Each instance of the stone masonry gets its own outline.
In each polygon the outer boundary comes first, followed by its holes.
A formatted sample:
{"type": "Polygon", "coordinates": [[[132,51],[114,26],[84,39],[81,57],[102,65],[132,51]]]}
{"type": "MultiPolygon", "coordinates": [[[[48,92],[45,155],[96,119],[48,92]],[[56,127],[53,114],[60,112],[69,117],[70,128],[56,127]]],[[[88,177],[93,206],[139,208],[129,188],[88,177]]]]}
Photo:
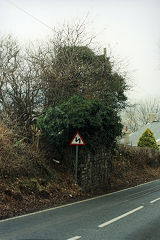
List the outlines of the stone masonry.
{"type": "Polygon", "coordinates": [[[105,149],[102,148],[94,152],[84,151],[82,151],[79,155],[78,177],[78,184],[85,189],[90,191],[98,189],[99,190],[104,189],[108,189],[109,185],[109,179],[111,167],[111,153],[105,149]]]}

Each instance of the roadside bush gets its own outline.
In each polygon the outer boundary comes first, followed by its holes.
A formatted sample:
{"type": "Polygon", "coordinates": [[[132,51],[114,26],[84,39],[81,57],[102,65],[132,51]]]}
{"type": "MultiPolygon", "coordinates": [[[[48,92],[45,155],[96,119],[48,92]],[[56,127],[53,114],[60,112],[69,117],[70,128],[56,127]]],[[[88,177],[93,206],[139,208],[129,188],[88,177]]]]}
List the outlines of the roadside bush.
{"type": "Polygon", "coordinates": [[[139,139],[138,143],[138,147],[146,147],[153,148],[157,150],[159,149],[154,136],[153,132],[149,129],[147,128],[140,138],[139,139]]]}

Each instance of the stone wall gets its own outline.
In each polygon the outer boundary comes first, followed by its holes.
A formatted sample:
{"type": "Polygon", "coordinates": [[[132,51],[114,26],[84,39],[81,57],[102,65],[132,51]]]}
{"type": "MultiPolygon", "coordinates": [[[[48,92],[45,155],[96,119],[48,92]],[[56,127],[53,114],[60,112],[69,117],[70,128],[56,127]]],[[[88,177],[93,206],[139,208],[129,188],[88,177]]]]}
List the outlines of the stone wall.
{"type": "Polygon", "coordinates": [[[107,150],[102,148],[94,152],[84,151],[80,152],[79,156],[78,175],[78,184],[85,189],[90,191],[98,189],[98,190],[103,189],[108,189],[109,187],[109,180],[111,168],[111,155],[110,151],[107,150]]]}

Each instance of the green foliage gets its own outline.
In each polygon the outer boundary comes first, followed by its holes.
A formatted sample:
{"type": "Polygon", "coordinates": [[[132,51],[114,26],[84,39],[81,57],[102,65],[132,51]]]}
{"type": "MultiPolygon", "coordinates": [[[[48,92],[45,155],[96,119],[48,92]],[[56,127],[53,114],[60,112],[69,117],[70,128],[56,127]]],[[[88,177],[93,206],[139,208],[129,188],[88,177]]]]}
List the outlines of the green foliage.
{"type": "Polygon", "coordinates": [[[141,147],[146,147],[153,148],[157,150],[159,149],[154,136],[153,132],[149,129],[147,128],[140,138],[139,137],[138,146],[141,147]]]}
{"type": "Polygon", "coordinates": [[[55,107],[49,107],[44,116],[39,119],[38,120],[37,124],[40,129],[42,129],[46,137],[57,149],[62,150],[68,146],[74,135],[78,131],[79,131],[88,147],[94,149],[100,145],[104,145],[110,147],[116,142],[116,137],[121,134],[122,127],[119,117],[113,108],[106,106],[102,101],[98,100],[90,100],[86,99],[81,96],[73,95],[68,101],[61,104],[55,107]]]}
{"type": "Polygon", "coordinates": [[[107,104],[114,104],[114,108],[120,109],[124,107],[124,104],[126,100],[125,91],[127,88],[125,78],[118,73],[113,71],[113,64],[109,58],[102,55],[98,55],[91,49],[85,46],[60,46],[57,50],[54,57],[54,64],[51,62],[52,70],[44,73],[43,78],[46,78],[44,82],[47,83],[47,88],[46,99],[48,99],[48,105],[56,105],[64,102],[71,98],[75,93],[82,96],[86,98],[102,100],[107,102],[107,104]]]}

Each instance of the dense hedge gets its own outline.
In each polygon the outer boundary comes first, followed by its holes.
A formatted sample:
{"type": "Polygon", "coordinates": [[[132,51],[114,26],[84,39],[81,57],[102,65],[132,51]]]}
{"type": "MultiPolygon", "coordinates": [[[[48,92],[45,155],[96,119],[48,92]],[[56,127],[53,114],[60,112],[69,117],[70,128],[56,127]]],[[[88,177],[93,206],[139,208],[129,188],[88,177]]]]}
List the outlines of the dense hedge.
{"type": "Polygon", "coordinates": [[[138,169],[140,167],[144,168],[145,165],[147,165],[151,167],[159,167],[160,165],[160,151],[158,151],[152,148],[147,147],[143,147],[139,148],[140,147],[134,147],[130,146],[120,145],[115,155],[116,159],[120,162],[124,161],[128,163],[130,165],[137,165],[138,169]]]}

